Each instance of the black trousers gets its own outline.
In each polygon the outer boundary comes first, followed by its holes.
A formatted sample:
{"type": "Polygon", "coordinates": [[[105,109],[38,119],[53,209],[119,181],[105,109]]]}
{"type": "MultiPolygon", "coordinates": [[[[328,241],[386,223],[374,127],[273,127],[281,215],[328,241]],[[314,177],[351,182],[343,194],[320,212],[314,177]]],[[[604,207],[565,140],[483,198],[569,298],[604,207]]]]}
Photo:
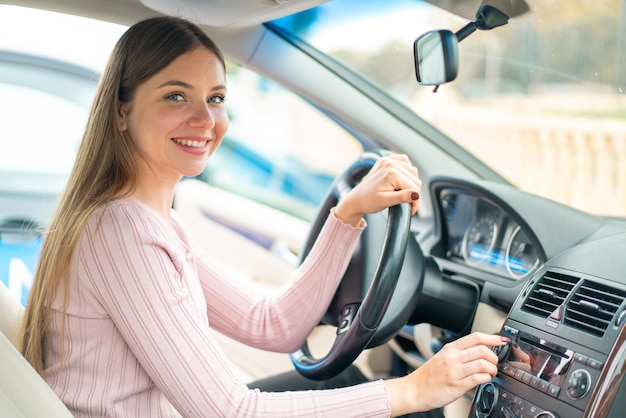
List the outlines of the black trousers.
{"type": "MultiPolygon", "coordinates": [[[[268,392],[297,391],[332,389],[355,385],[361,383],[367,382],[367,379],[356,366],[350,366],[346,370],[335,377],[324,381],[315,381],[306,378],[296,371],[291,371],[259,380],[247,385],[251,388],[257,388],[263,391],[268,392]]],[[[443,411],[439,409],[431,411],[406,415],[405,418],[444,418],[443,411]]]]}

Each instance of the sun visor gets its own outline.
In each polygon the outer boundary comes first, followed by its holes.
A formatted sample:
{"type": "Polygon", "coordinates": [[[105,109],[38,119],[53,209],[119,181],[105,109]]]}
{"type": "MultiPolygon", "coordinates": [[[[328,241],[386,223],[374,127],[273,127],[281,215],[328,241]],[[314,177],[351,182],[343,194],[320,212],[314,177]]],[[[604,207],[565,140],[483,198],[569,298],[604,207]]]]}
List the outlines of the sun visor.
{"type": "Polygon", "coordinates": [[[427,2],[466,19],[471,20],[475,19],[476,12],[481,6],[486,5],[494,7],[504,13],[510,18],[514,18],[522,15],[528,12],[531,9],[525,0],[426,0],[427,2]]]}
{"type": "Polygon", "coordinates": [[[235,27],[261,23],[311,8],[329,0],[140,0],[144,5],[160,13],[186,18],[200,24],[217,27],[231,26],[235,27]]]}

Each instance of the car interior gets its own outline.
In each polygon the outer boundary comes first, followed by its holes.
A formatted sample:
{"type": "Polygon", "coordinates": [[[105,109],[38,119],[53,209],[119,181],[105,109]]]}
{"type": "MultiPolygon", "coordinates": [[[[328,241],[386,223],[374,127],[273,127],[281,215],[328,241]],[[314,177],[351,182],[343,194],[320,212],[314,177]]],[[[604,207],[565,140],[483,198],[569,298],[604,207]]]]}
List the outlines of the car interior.
{"type": "MultiPolygon", "coordinates": [[[[605,94],[601,70],[589,71],[589,85],[565,73],[566,64],[582,68],[587,61],[603,67],[608,61],[580,57],[573,63],[552,57],[560,66],[545,75],[533,59],[542,54],[548,60],[561,49],[574,51],[583,41],[562,41],[558,28],[544,27],[541,12],[567,24],[596,9],[599,17],[588,33],[576,32],[581,38],[611,34],[613,42],[593,49],[623,48],[612,25],[602,25],[602,10],[626,10],[618,0],[609,0],[596,7],[581,0],[559,18],[565,0],[548,6],[539,0],[366,0],[379,14],[393,3],[416,9],[418,14],[435,8],[444,15],[431,30],[417,24],[404,48],[410,52],[410,62],[396,65],[411,72],[411,97],[419,103],[415,109],[388,93],[408,89],[397,79],[382,88],[339,61],[359,62],[345,49],[330,57],[315,46],[329,41],[306,33],[307,24],[345,6],[348,14],[357,9],[354,0],[4,0],[2,4],[80,16],[127,26],[152,15],[177,15],[197,22],[219,45],[239,80],[246,70],[264,77],[297,96],[322,122],[291,122],[316,144],[329,143],[319,161],[338,161],[335,172],[306,177],[305,190],[322,190],[309,202],[296,201],[290,185],[303,178],[283,162],[279,187],[270,193],[257,184],[240,186],[236,177],[218,177],[222,168],[240,163],[250,164],[252,179],[259,179],[269,157],[249,151],[245,142],[233,141],[223,153],[234,159],[218,162],[199,177],[181,180],[173,206],[193,229],[195,239],[226,266],[261,288],[278,287],[311,249],[331,209],[347,191],[356,186],[382,154],[406,153],[419,169],[423,185],[419,212],[414,216],[402,205],[366,217],[367,226],[334,298],[319,324],[298,352],[287,355],[253,349],[216,334],[239,376],[247,382],[292,369],[313,380],[329,378],[355,363],[370,380],[401,375],[418,368],[448,342],[474,331],[507,336],[511,342],[494,350],[499,360],[497,376],[443,409],[447,418],[529,417],[534,418],[622,417],[626,408],[626,256],[626,128],[623,124],[621,89],[605,94]],[[502,62],[524,62],[521,78],[545,95],[522,100],[519,85],[501,83],[509,96],[489,109],[511,106],[518,119],[487,112],[488,126],[477,124],[470,105],[455,107],[455,85],[463,83],[469,104],[479,83],[463,77],[484,66],[487,80],[501,76],[487,64],[491,55],[477,57],[477,40],[483,40],[491,52],[514,54],[502,62]],[[616,110],[607,110],[608,117],[585,122],[585,131],[569,131],[551,142],[551,135],[575,125],[567,118],[532,131],[535,122],[546,115],[558,119],[563,111],[546,111],[550,99],[580,118],[614,100],[616,110]],[[517,54],[509,46],[523,43],[513,35],[507,45],[497,42],[529,21],[533,23],[532,46],[517,54]],[[592,87],[600,100],[575,109],[573,93],[549,96],[571,87],[575,93],[592,87]],[[556,36],[558,47],[543,54],[539,35],[556,36]],[[343,137],[357,138],[358,146],[340,144],[343,137]],[[278,188],[293,194],[272,200],[278,188]],[[521,173],[514,179],[504,172],[506,168],[521,173]],[[463,145],[451,137],[470,137],[463,145]]],[[[15,348],[16,331],[24,304],[6,282],[0,281],[0,417],[71,417],[70,412],[15,348]]],[[[28,179],[0,186],[0,246],[0,256],[7,242],[40,242],[39,228],[44,227],[62,183],[49,177],[54,184],[42,197],[34,191],[41,182],[28,179]]],[[[83,103],[94,90],[97,74],[75,70],[81,74],[75,96],[83,103]]],[[[2,63],[19,57],[0,52],[0,85],[13,77],[2,63]]],[[[271,113],[283,124],[290,123],[280,115],[293,105],[272,103],[271,113]]],[[[347,37],[351,29],[347,20],[338,32],[329,37],[347,37]]],[[[623,52],[609,51],[617,65],[623,52]]],[[[235,137],[250,136],[248,131],[235,131],[235,137]]],[[[397,64],[391,61],[377,64],[387,68],[397,64]]]]}

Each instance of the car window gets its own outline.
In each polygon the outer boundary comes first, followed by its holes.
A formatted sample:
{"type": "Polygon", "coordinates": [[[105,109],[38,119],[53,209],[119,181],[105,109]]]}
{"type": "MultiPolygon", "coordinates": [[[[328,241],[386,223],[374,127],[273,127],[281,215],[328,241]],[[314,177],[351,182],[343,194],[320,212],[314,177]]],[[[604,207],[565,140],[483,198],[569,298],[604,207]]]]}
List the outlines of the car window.
{"type": "MultiPolygon", "coordinates": [[[[0,101],[0,114],[4,115],[0,128],[0,190],[7,191],[11,190],[20,193],[42,192],[41,188],[49,186],[52,192],[60,190],[73,163],[75,153],[87,116],[87,108],[62,97],[32,88],[9,84],[0,80],[0,96],[12,99],[0,101]]],[[[4,63],[0,63],[1,69],[4,63]]]]}
{"type": "Polygon", "coordinates": [[[441,85],[435,94],[432,86],[417,86],[413,63],[413,42],[419,35],[434,29],[460,30],[476,14],[462,2],[431,2],[465,12],[463,18],[425,2],[409,0],[387,0],[382,8],[380,2],[368,0],[344,0],[330,3],[270,23],[294,34],[383,89],[424,119],[435,126],[519,188],[595,214],[625,217],[626,213],[624,164],[626,159],[624,110],[626,106],[624,67],[624,30],[622,1],[604,1],[601,6],[585,0],[563,0],[553,1],[527,0],[531,11],[511,19],[509,24],[489,31],[477,31],[459,43],[459,75],[452,83],[441,85]]]}
{"type": "Polygon", "coordinates": [[[242,67],[229,64],[228,77],[228,96],[227,101],[230,119],[230,126],[226,137],[218,150],[210,159],[205,171],[198,177],[211,184],[306,220],[311,220],[318,205],[335,177],[363,152],[363,145],[305,100],[274,82],[242,67]]]}

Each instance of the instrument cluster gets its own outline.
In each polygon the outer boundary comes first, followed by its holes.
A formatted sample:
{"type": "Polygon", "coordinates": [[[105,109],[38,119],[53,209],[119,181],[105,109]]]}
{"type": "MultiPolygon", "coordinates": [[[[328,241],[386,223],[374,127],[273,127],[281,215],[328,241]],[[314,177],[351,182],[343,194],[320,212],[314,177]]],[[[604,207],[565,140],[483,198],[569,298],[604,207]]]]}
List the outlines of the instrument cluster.
{"type": "Polygon", "coordinates": [[[537,269],[540,263],[537,249],[530,235],[517,221],[513,215],[488,198],[470,190],[458,188],[446,188],[439,195],[442,212],[443,234],[447,250],[446,254],[449,259],[464,263],[470,266],[503,275],[515,280],[525,278],[537,269]]]}

